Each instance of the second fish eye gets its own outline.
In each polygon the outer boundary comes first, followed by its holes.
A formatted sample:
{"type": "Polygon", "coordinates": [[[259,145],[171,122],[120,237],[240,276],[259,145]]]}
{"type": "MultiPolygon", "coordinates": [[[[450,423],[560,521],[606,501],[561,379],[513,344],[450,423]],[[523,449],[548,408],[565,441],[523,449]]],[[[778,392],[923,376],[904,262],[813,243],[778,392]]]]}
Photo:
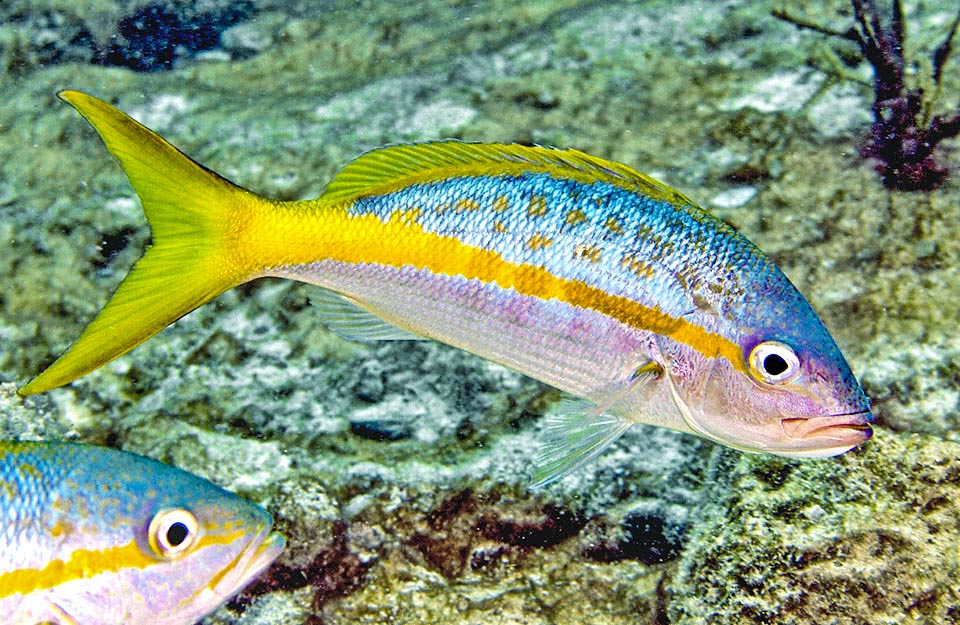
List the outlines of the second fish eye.
{"type": "Polygon", "coordinates": [[[156,514],[150,523],[148,531],[148,541],[152,551],[159,557],[166,559],[173,559],[190,549],[195,543],[198,537],[199,527],[197,519],[188,509],[166,509],[156,514]]]}

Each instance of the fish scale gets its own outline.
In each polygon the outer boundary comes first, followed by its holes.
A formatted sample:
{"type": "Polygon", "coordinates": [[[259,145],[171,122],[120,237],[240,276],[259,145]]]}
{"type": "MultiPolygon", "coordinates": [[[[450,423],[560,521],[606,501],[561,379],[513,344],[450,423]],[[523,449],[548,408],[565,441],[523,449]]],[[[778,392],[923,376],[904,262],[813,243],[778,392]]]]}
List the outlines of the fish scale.
{"type": "Polygon", "coordinates": [[[233,286],[264,276],[291,278],[324,287],[340,304],[323,308],[332,328],[354,339],[387,340],[429,338],[478,354],[577,397],[553,415],[534,479],[541,486],[590,461],[635,423],[649,423],[695,434],[738,449],[802,457],[841,454],[870,438],[870,404],[833,339],[808,302],[784,275],[751,241],[676,191],[624,165],[572,150],[501,144],[473,144],[451,141],[391,146],[366,153],[342,168],[317,199],[281,203],[263,198],[198,165],[160,137],[106,103],[77,91],[61,93],[93,126],[124,169],[141,200],[154,241],[79,339],[46,370],[19,390],[26,395],[63,385],[122,355],[180,317],[233,286]]]}

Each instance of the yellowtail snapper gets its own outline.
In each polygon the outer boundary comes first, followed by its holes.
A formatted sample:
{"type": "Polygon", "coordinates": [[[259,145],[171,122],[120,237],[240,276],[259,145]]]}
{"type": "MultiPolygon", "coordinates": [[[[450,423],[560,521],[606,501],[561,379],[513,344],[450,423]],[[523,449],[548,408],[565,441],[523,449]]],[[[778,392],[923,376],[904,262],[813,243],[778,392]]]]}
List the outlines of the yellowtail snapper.
{"type": "Polygon", "coordinates": [[[265,199],[200,166],[157,135],[108,104],[78,91],[59,94],[90,122],[119,161],[140,198],[154,241],[95,319],[59,359],[19,391],[28,395],[66,384],[125,353],[182,316],[230,288],[265,275],[311,282],[327,290],[319,305],[333,331],[360,340],[433,339],[470,351],[561,389],[571,396],[552,417],[534,481],[542,485],[591,460],[635,423],[649,423],[699,435],[737,449],[793,456],[827,456],[843,453],[870,438],[870,404],[836,344],[807,301],[772,262],[747,239],[678,192],[626,166],[573,150],[450,141],[386,147],[363,155],[343,168],[316,200],[280,202],[265,199]]]}
{"type": "Polygon", "coordinates": [[[0,595],[0,625],[190,625],[217,608],[259,574],[282,552],[284,539],[271,531],[272,519],[266,511],[198,477],[141,456],[89,445],[53,442],[0,442],[0,595]]]}

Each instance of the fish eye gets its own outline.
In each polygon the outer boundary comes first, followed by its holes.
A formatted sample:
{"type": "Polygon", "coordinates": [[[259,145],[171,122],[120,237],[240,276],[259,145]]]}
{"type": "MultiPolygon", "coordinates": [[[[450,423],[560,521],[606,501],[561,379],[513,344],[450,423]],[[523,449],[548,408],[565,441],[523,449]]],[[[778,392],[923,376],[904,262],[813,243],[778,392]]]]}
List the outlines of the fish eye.
{"type": "Polygon", "coordinates": [[[782,384],[792,381],[800,373],[800,362],[798,357],[791,347],[779,341],[766,341],[758,344],[751,351],[749,357],[749,365],[752,373],[760,380],[769,384],[782,384]]]}
{"type": "Polygon", "coordinates": [[[167,509],[157,513],[151,521],[148,530],[148,540],[150,547],[154,554],[163,559],[173,559],[190,549],[195,543],[198,537],[199,527],[197,519],[188,509],[167,509]]]}

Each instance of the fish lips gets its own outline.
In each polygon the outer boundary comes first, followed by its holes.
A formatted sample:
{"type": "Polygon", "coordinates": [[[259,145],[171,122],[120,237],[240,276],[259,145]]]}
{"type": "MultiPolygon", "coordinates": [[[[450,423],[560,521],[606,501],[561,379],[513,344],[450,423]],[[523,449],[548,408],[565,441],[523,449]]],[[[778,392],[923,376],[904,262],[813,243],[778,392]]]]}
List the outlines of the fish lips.
{"type": "Polygon", "coordinates": [[[858,446],[871,438],[873,430],[870,426],[872,415],[870,411],[834,415],[781,419],[781,427],[787,439],[802,442],[807,451],[790,455],[800,455],[814,457],[837,455],[858,446]]]}
{"type": "Polygon", "coordinates": [[[259,528],[256,536],[237,557],[232,568],[219,582],[213,590],[224,601],[236,594],[267,568],[281,553],[285,546],[285,539],[279,534],[271,532],[271,524],[265,524],[259,528]]]}

